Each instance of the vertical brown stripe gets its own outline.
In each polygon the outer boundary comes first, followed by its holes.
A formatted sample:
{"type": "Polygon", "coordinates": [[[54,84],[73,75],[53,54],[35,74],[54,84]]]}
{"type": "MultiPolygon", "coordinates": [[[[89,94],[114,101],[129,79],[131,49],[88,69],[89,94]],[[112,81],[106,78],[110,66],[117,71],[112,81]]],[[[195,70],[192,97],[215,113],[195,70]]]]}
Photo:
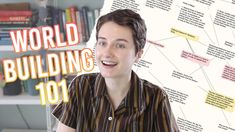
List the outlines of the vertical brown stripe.
{"type": "Polygon", "coordinates": [[[101,118],[101,116],[103,109],[104,102],[103,99],[100,99],[100,102],[98,114],[96,120],[96,127],[98,128],[99,123],[101,118]]]}
{"type": "MultiPolygon", "coordinates": [[[[138,87],[136,77],[134,77],[134,82],[133,83],[135,84],[133,88],[134,88],[134,94],[132,94],[134,97],[134,107],[137,108],[138,106],[137,102],[138,104],[138,92],[137,94],[138,90],[138,87]]],[[[132,96],[131,98],[133,98],[132,96]]]]}
{"type": "Polygon", "coordinates": [[[117,120],[116,128],[116,132],[121,132],[120,128],[121,122],[123,119],[122,120],[123,116],[124,115],[120,115],[117,120]]]}
{"type": "Polygon", "coordinates": [[[163,124],[165,132],[169,132],[168,125],[167,127],[167,122],[166,115],[165,114],[167,113],[163,113],[166,111],[162,110],[162,114],[163,120],[162,119],[163,123],[163,124]]]}
{"type": "Polygon", "coordinates": [[[139,123],[139,129],[141,132],[145,130],[143,129],[144,121],[144,116],[145,115],[141,116],[139,121],[140,125],[139,123]]]}

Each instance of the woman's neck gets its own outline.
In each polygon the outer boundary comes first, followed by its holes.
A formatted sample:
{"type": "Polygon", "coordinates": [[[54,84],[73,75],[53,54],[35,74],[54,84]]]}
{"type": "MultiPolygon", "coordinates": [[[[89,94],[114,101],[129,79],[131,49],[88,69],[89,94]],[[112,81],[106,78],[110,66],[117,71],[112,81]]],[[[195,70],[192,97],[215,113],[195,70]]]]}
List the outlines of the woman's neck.
{"type": "Polygon", "coordinates": [[[108,92],[110,93],[114,93],[120,95],[122,95],[126,93],[126,91],[128,91],[130,87],[131,77],[131,73],[125,76],[113,78],[105,78],[105,82],[107,87],[108,92]]]}
{"type": "Polygon", "coordinates": [[[129,90],[131,83],[131,72],[129,75],[120,77],[121,78],[105,78],[105,82],[107,87],[107,91],[110,98],[112,102],[114,109],[118,109],[117,108],[123,99],[127,94],[129,90]]]}

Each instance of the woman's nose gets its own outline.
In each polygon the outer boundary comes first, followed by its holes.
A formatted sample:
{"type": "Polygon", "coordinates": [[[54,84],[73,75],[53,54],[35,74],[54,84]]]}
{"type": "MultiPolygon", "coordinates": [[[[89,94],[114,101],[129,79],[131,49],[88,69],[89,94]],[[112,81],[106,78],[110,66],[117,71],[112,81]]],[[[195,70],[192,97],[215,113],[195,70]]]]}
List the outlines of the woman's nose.
{"type": "Polygon", "coordinates": [[[103,53],[103,55],[108,58],[110,58],[114,56],[114,50],[112,46],[108,45],[104,48],[103,53]]]}

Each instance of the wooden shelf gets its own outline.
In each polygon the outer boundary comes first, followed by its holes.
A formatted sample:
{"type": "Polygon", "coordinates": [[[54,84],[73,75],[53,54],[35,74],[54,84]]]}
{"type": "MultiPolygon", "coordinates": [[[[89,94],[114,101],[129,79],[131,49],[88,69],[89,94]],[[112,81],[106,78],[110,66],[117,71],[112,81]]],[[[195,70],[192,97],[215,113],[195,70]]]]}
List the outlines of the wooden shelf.
{"type": "Polygon", "coordinates": [[[40,103],[40,99],[39,95],[37,96],[32,96],[25,93],[21,93],[23,94],[12,96],[10,96],[0,95],[0,105],[17,105],[15,104],[22,105],[39,105],[40,103]]]}

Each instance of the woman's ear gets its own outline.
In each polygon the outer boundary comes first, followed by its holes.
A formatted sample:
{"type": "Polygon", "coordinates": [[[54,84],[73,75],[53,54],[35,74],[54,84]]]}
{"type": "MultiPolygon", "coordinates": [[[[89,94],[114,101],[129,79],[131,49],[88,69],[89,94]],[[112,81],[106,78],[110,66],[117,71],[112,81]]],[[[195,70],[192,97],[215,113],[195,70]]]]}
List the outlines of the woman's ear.
{"type": "Polygon", "coordinates": [[[136,58],[135,63],[138,63],[143,53],[143,49],[142,49],[136,53],[136,58]]]}

